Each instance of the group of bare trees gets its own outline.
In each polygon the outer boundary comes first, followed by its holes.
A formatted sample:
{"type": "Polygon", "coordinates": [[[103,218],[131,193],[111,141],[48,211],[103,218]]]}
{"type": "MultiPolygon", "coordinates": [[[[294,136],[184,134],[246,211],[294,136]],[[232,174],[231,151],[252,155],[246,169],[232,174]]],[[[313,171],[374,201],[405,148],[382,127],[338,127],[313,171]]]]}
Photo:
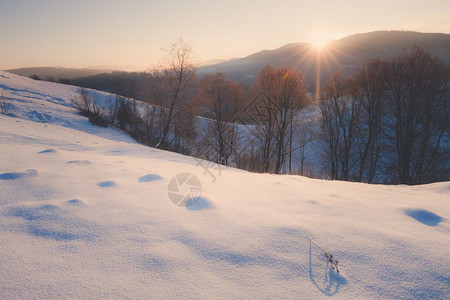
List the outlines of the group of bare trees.
{"type": "Polygon", "coordinates": [[[220,73],[197,78],[191,47],[180,40],[168,48],[165,64],[148,74],[143,92],[138,81],[125,88],[120,79],[114,80],[112,90],[117,96],[110,101],[109,108],[102,111],[89,96],[86,90],[81,90],[75,104],[81,113],[104,125],[105,121],[129,133],[141,143],[154,147],[178,152],[206,159],[223,165],[241,168],[256,172],[309,174],[313,176],[328,173],[328,178],[353,181],[415,184],[449,179],[450,164],[449,127],[450,111],[449,68],[424,49],[415,48],[387,61],[373,59],[362,65],[355,74],[347,78],[337,72],[324,85],[318,107],[319,117],[303,118],[302,110],[311,103],[307,85],[299,71],[284,67],[276,68],[268,65],[262,69],[253,86],[247,89],[220,73]],[[313,148],[315,160],[311,168],[303,168],[308,161],[305,149],[309,143],[321,145],[324,170],[318,171],[318,148],[313,148]],[[147,94],[147,100],[142,102],[132,99],[135,93],[147,94]],[[128,91],[128,96],[124,96],[123,90],[128,91]]]}
{"type": "MultiPolygon", "coordinates": [[[[292,153],[295,145],[293,141],[297,124],[296,115],[308,102],[306,85],[300,72],[284,68],[275,68],[267,66],[262,70],[256,83],[250,90],[245,91],[243,86],[227,78],[221,73],[207,75],[200,79],[195,76],[195,67],[192,62],[192,52],[190,46],[179,40],[167,52],[166,60],[162,67],[154,70],[149,74],[150,88],[148,100],[139,107],[133,104],[132,109],[125,119],[133,122],[117,122],[120,128],[129,132],[138,140],[151,146],[183,153],[207,159],[228,166],[244,167],[253,171],[278,173],[291,171],[292,153]],[[239,129],[244,125],[250,125],[252,129],[245,132],[239,129]],[[250,110],[259,112],[253,115],[250,110]]],[[[116,119],[131,100],[118,95],[111,108],[116,119]]]]}
{"type": "Polygon", "coordinates": [[[115,99],[109,102],[110,123],[127,132],[140,142],[148,146],[190,154],[189,144],[195,137],[195,118],[198,113],[198,108],[195,104],[195,88],[196,78],[195,74],[196,68],[193,63],[191,46],[179,40],[166,50],[166,56],[162,65],[148,73],[145,82],[132,82],[126,88],[118,73],[117,78],[113,78],[111,90],[115,95],[115,99]],[[146,94],[145,101],[134,101],[135,94],[142,98],[142,94],[146,94]]]}
{"type": "Polygon", "coordinates": [[[430,182],[438,180],[449,179],[449,146],[448,142],[450,111],[449,68],[423,48],[414,48],[388,61],[372,60],[361,66],[358,72],[349,78],[345,78],[337,72],[325,85],[320,105],[322,137],[325,146],[330,178],[335,179],[371,182],[384,182],[414,184],[430,182]]]}
{"type": "Polygon", "coordinates": [[[202,106],[206,124],[204,135],[199,146],[203,148],[197,150],[205,158],[224,165],[230,165],[230,157],[234,154],[236,157],[237,149],[237,144],[239,140],[236,121],[239,113],[243,108],[245,99],[245,94],[242,86],[233,81],[228,79],[221,73],[218,73],[213,75],[206,75],[203,79],[199,81],[197,99],[202,106]]]}
{"type": "Polygon", "coordinates": [[[187,132],[181,126],[190,126],[189,117],[186,115],[193,104],[193,92],[195,80],[195,74],[196,68],[193,63],[191,46],[180,40],[175,43],[166,51],[167,55],[163,67],[155,70],[150,74],[151,86],[153,89],[149,100],[159,107],[158,113],[159,121],[158,142],[154,147],[169,148],[171,141],[170,133],[174,134],[172,138],[175,143],[175,150],[179,150],[182,146],[182,138],[187,132]],[[178,124],[182,119],[186,119],[185,124],[178,124]]]}
{"type": "Polygon", "coordinates": [[[307,86],[300,72],[284,67],[278,69],[267,65],[260,73],[253,88],[253,92],[257,95],[252,109],[257,112],[253,114],[256,120],[256,126],[254,129],[254,137],[261,155],[260,172],[273,172],[278,174],[283,171],[288,172],[292,172],[292,153],[294,149],[294,134],[296,130],[296,118],[300,110],[304,108],[309,102],[309,98],[306,96],[307,90],[307,86]]]}

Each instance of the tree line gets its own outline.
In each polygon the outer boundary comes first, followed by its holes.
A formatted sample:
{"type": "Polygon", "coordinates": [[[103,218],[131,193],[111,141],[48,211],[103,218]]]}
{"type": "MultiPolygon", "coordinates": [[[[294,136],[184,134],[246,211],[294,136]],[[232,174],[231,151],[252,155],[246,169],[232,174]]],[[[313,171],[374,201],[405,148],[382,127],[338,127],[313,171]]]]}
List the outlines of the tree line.
{"type": "Polygon", "coordinates": [[[374,59],[362,65],[356,73],[348,77],[336,72],[324,85],[320,98],[313,101],[308,85],[299,71],[285,67],[277,68],[267,65],[259,74],[252,87],[247,88],[219,73],[197,78],[190,45],[179,40],[166,50],[167,55],[162,65],[148,73],[144,84],[127,84],[118,76],[112,80],[112,91],[117,96],[106,104],[98,105],[82,91],[73,101],[80,113],[88,116],[92,122],[100,125],[111,124],[127,132],[140,142],[148,146],[177,152],[209,160],[220,164],[258,172],[299,174],[332,179],[366,182],[417,184],[449,179],[450,162],[449,121],[450,112],[448,67],[424,49],[414,48],[388,61],[374,59]],[[314,150],[314,164],[305,167],[312,156],[314,150]],[[137,93],[144,101],[133,100],[137,93]],[[130,96],[124,96],[126,90],[130,96]]]}
{"type": "Polygon", "coordinates": [[[337,72],[325,85],[320,106],[322,139],[328,162],[330,178],[335,179],[369,182],[383,182],[409,184],[417,184],[449,179],[450,162],[449,127],[450,112],[449,89],[449,68],[426,50],[416,47],[388,61],[373,59],[362,65],[353,76],[345,78],[337,72]]]}

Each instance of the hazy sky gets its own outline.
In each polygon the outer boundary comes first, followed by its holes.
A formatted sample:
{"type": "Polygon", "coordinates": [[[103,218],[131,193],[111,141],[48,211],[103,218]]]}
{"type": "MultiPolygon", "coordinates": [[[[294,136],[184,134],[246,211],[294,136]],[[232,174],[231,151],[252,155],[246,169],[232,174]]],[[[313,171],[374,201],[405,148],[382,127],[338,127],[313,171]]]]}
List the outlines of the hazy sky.
{"type": "Polygon", "coordinates": [[[161,48],[165,48],[180,37],[192,45],[199,61],[221,58],[242,57],[263,49],[273,49],[292,42],[308,42],[316,38],[335,39],[354,33],[378,30],[406,30],[450,33],[450,0],[273,0],[225,0],[221,1],[207,0],[27,0],[0,0],[0,69],[30,66],[52,66],[81,67],[106,65],[125,66],[132,65],[147,68],[157,63],[163,55],[161,48]]]}

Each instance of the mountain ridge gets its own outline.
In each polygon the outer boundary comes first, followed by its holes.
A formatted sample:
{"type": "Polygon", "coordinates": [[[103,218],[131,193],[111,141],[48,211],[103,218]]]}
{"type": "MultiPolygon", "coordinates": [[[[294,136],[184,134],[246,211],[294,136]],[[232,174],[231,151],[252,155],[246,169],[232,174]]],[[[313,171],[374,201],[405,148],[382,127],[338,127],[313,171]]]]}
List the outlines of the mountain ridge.
{"type": "MultiPolygon", "coordinates": [[[[429,50],[434,55],[438,57],[446,64],[450,64],[450,34],[440,33],[426,33],[407,31],[373,31],[373,32],[353,34],[328,43],[325,48],[320,50],[328,62],[328,66],[321,65],[322,78],[326,78],[334,72],[340,69],[347,73],[352,73],[363,63],[372,58],[389,59],[414,46],[419,46],[429,50]]],[[[290,43],[272,50],[263,50],[233,61],[199,68],[199,74],[220,72],[237,81],[251,83],[265,65],[270,64],[276,67],[286,66],[299,69],[308,81],[314,82],[316,66],[315,62],[317,50],[311,43],[299,42],[297,43],[290,43]]]]}
{"type": "MultiPolygon", "coordinates": [[[[363,63],[372,58],[389,59],[414,46],[419,46],[427,49],[445,63],[450,65],[450,34],[442,33],[426,33],[411,31],[384,31],[380,30],[364,33],[356,33],[330,42],[320,51],[323,58],[321,66],[322,81],[326,80],[334,72],[340,70],[350,75],[363,63]]],[[[293,42],[274,49],[264,49],[240,58],[210,60],[198,67],[198,74],[202,76],[212,73],[221,72],[231,79],[246,85],[251,85],[262,68],[267,64],[277,67],[285,66],[296,69],[302,72],[305,78],[311,85],[315,84],[317,64],[316,66],[316,57],[319,50],[309,43],[303,42],[293,42]]],[[[113,69],[98,69],[86,68],[76,69],[56,67],[38,67],[34,68],[25,68],[6,70],[15,74],[28,77],[32,75],[37,75],[44,80],[50,77],[55,79],[62,78],[73,79],[84,82],[90,77],[105,73],[111,73],[113,69]]]]}

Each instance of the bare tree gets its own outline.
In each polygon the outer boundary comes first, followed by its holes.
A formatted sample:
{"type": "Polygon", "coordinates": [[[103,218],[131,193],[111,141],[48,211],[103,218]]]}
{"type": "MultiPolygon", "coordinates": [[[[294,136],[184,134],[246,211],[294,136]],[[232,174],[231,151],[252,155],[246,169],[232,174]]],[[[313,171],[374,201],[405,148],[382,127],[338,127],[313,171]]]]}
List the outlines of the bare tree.
{"type": "Polygon", "coordinates": [[[260,104],[262,113],[259,121],[260,129],[259,136],[262,143],[264,168],[264,172],[268,172],[270,168],[271,160],[275,158],[274,173],[280,173],[286,162],[286,155],[291,154],[293,146],[292,142],[293,130],[293,119],[297,112],[303,108],[308,102],[306,95],[306,85],[300,72],[291,70],[285,67],[277,69],[268,65],[260,72],[256,82],[256,88],[263,100],[259,102],[260,104]]]}
{"type": "MultiPolygon", "coordinates": [[[[302,119],[297,122],[295,122],[293,126],[295,134],[296,146],[295,150],[299,150],[299,175],[305,175],[306,154],[305,151],[307,146],[311,143],[317,138],[314,129],[315,125],[315,121],[308,119],[302,119]]],[[[291,173],[292,171],[290,168],[289,172],[291,173]]]]}
{"type": "Polygon", "coordinates": [[[199,82],[198,91],[198,96],[205,109],[205,113],[208,118],[207,122],[210,130],[212,143],[208,147],[213,149],[216,155],[214,160],[218,163],[228,166],[230,156],[235,150],[235,146],[237,139],[237,134],[235,126],[235,119],[239,111],[243,107],[244,93],[242,86],[226,78],[223,73],[217,73],[213,75],[207,75],[199,82]]]}
{"type": "Polygon", "coordinates": [[[349,180],[350,172],[355,165],[358,159],[357,151],[355,151],[356,143],[356,137],[358,129],[361,104],[355,90],[348,90],[347,88],[351,83],[345,80],[340,73],[335,73],[330,81],[326,81],[323,91],[322,99],[320,103],[320,111],[322,118],[322,133],[330,161],[331,179],[349,180]]]}
{"type": "Polygon", "coordinates": [[[157,106],[152,104],[148,101],[147,100],[144,104],[144,113],[143,120],[144,124],[143,135],[143,140],[144,144],[151,146],[155,144],[155,135],[157,106]]]}
{"type": "Polygon", "coordinates": [[[361,101],[361,117],[358,138],[361,145],[360,154],[358,181],[363,181],[372,182],[374,178],[380,158],[381,153],[382,131],[382,118],[384,110],[385,81],[384,79],[386,64],[378,59],[373,59],[362,65],[351,81],[354,97],[359,97],[358,101],[361,101]]]}
{"type": "Polygon", "coordinates": [[[388,132],[388,137],[393,141],[398,174],[398,182],[408,184],[420,183],[429,181],[432,173],[431,166],[436,165],[435,161],[442,145],[442,137],[448,130],[449,107],[448,71],[441,62],[427,51],[421,48],[416,47],[394,58],[389,65],[387,72],[387,97],[391,119],[390,123],[392,130],[388,132]]]}
{"type": "Polygon", "coordinates": [[[79,88],[78,90],[77,88],[76,96],[71,98],[71,103],[74,104],[74,105],[80,115],[88,116],[93,113],[93,112],[95,105],[93,100],[88,90],[83,88],[79,88]]]}
{"type": "Polygon", "coordinates": [[[173,134],[174,136],[172,149],[177,152],[189,155],[192,153],[193,144],[195,144],[195,140],[197,135],[196,120],[198,113],[198,106],[192,99],[176,117],[173,122],[173,134]]]}
{"type": "Polygon", "coordinates": [[[120,102],[121,102],[121,95],[123,95],[123,84],[124,86],[123,78],[117,73],[113,75],[111,82],[111,90],[114,95],[115,93],[115,98],[113,102],[110,103],[110,120],[112,124],[115,124],[120,102]]]}
{"type": "Polygon", "coordinates": [[[4,98],[3,92],[0,98],[0,114],[7,114],[9,113],[8,104],[6,101],[5,96],[4,98]]]}
{"type": "Polygon", "coordinates": [[[109,121],[104,116],[104,111],[98,106],[96,104],[91,94],[88,90],[83,88],[78,88],[77,92],[75,97],[71,98],[71,102],[72,102],[80,115],[88,117],[91,123],[98,126],[105,127],[109,125],[109,121]]]}
{"type": "Polygon", "coordinates": [[[158,105],[160,109],[158,115],[160,121],[159,128],[160,129],[158,142],[154,147],[159,147],[168,148],[170,143],[169,140],[169,134],[174,126],[173,122],[185,107],[189,105],[189,101],[192,97],[196,68],[193,63],[192,52],[192,48],[181,39],[171,45],[171,46],[166,52],[166,56],[164,64],[162,68],[154,70],[150,77],[153,91],[152,102],[158,105]]]}

